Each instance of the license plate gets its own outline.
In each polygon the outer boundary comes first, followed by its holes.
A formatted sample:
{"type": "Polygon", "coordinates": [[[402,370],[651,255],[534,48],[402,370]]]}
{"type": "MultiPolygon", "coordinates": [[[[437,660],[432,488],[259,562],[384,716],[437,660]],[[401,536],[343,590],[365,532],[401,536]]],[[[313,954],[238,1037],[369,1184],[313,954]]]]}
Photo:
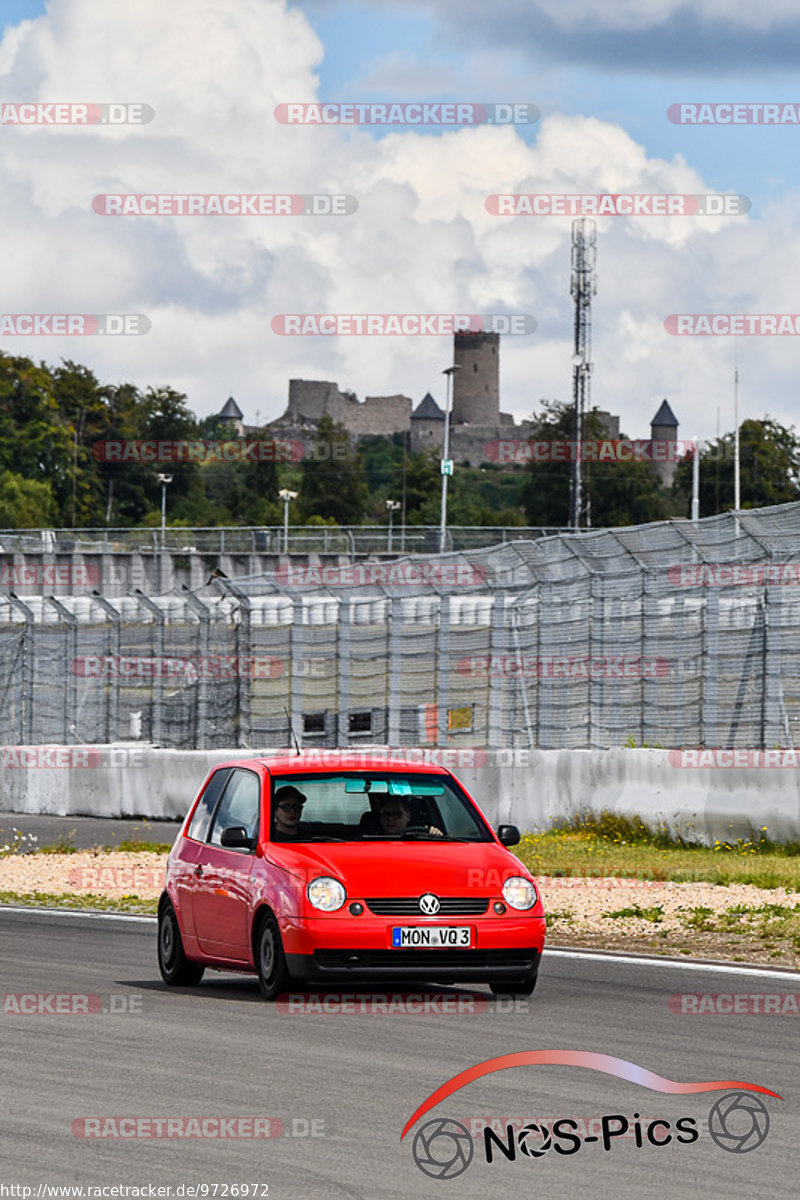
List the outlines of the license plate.
{"type": "Polygon", "coordinates": [[[419,926],[421,927],[392,927],[392,948],[461,948],[470,947],[472,943],[471,927],[419,926]]]}

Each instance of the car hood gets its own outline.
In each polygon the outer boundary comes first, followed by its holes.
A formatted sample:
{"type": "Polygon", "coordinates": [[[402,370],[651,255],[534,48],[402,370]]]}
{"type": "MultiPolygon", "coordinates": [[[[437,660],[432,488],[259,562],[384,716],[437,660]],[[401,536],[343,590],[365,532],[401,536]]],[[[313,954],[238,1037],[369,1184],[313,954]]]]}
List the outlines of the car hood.
{"type": "Polygon", "coordinates": [[[494,842],[479,843],[420,841],[410,839],[405,841],[354,843],[308,843],[301,845],[273,844],[268,847],[267,857],[307,881],[317,875],[330,875],[342,881],[350,898],[401,896],[415,896],[427,891],[450,896],[499,894],[505,879],[514,873],[529,877],[529,872],[510,851],[494,842]]]}

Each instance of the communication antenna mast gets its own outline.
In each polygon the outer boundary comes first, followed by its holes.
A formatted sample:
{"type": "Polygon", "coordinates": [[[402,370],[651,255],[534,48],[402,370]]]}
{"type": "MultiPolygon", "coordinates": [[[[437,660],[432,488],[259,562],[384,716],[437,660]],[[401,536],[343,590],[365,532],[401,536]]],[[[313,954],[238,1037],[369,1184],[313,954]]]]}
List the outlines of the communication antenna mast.
{"type": "Polygon", "coordinates": [[[575,303],[573,363],[574,446],[570,492],[570,524],[573,531],[590,525],[590,510],[588,490],[584,485],[583,455],[584,421],[590,398],[591,355],[591,298],[597,291],[595,271],[596,259],[596,222],[587,218],[577,218],[572,224],[571,268],[570,291],[575,303]]]}
{"type": "Polygon", "coordinates": [[[734,344],[735,354],[734,379],[734,510],[738,512],[741,506],[740,487],[740,441],[739,418],[739,381],[738,358],[738,348],[735,340],[734,344]]]}

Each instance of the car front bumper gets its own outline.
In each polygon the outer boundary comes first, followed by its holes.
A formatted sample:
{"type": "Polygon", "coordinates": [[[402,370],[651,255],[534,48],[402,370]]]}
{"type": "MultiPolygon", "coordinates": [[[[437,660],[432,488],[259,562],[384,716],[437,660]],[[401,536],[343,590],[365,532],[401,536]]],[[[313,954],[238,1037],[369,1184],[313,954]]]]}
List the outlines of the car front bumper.
{"type": "Polygon", "coordinates": [[[545,922],[543,917],[513,917],[450,918],[441,922],[412,921],[407,918],[333,917],[300,921],[282,931],[288,967],[293,978],[311,980],[339,978],[354,979],[402,978],[434,981],[505,980],[536,977],[544,944],[545,922]],[[473,930],[471,948],[392,948],[392,928],[398,926],[423,926],[427,924],[469,925],[473,930]]]}

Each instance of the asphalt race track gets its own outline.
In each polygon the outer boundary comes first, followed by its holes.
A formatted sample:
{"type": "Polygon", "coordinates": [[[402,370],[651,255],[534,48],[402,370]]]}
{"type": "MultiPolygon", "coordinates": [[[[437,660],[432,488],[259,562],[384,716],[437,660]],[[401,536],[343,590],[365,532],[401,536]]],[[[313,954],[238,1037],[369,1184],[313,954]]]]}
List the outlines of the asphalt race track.
{"type": "MultiPolygon", "coordinates": [[[[261,1001],[255,978],[208,974],[197,990],[169,991],[162,985],[156,963],[154,921],[0,910],[0,969],[3,975],[1,1179],[36,1191],[39,1185],[167,1185],[218,1184],[249,1184],[249,1195],[278,1200],[302,1197],[560,1197],[769,1198],[796,1196],[800,1162],[800,1017],[789,1015],[683,1015],[668,1008],[671,993],[800,993],[800,977],[778,972],[752,975],[552,954],[543,964],[539,987],[531,1000],[495,1001],[484,987],[474,989],[488,1001],[482,1011],[461,1013],[290,1013],[261,1001]],[[735,1088],[698,1094],[667,1095],[615,1076],[574,1065],[518,1065],[470,1083],[420,1119],[401,1143],[402,1127],[431,1092],[458,1073],[493,1056],[542,1049],[582,1050],[612,1055],[676,1081],[735,1080],[761,1084],[784,1098],[765,1097],[770,1129],[763,1143],[747,1153],[724,1149],[709,1137],[706,1118],[712,1105],[735,1088]],[[525,1153],[543,1141],[510,1141],[513,1162],[498,1151],[488,1164],[482,1135],[470,1140],[473,1161],[456,1179],[431,1179],[413,1162],[414,1135],[434,1118],[454,1118],[467,1128],[479,1117],[505,1126],[570,1117],[583,1122],[617,1114],[647,1130],[651,1121],[695,1117],[700,1136],[693,1143],[637,1146],[634,1136],[581,1143],[575,1154],[525,1153]],[[274,1136],[255,1138],[77,1137],[82,1129],[138,1130],[136,1125],[107,1123],[125,1118],[271,1118],[274,1136]],[[97,994],[103,1005],[140,1011],[24,1015],[9,1010],[8,995],[43,993],[45,1009],[55,993],[97,994]],[[72,1126],[88,1117],[103,1124],[72,1126]]],[[[753,1120],[739,1108],[724,1127],[735,1145],[753,1120]]],[[[442,1163],[445,1148],[461,1145],[442,1138],[429,1152],[442,1163]]],[[[367,1003],[374,989],[341,989],[367,1003]]],[[[457,999],[462,988],[432,989],[457,999]]],[[[592,1122],[582,1127],[587,1137],[602,1126],[592,1122]]]]}
{"type": "MultiPolygon", "coordinates": [[[[0,840],[9,841],[15,830],[27,836],[36,836],[39,847],[63,840],[77,849],[85,849],[97,846],[114,846],[125,840],[172,844],[180,827],[181,822],[146,820],[142,818],[128,819],[118,819],[77,816],[65,817],[35,814],[0,813],[0,840]]],[[[27,844],[22,850],[37,848],[27,844]]]]}

